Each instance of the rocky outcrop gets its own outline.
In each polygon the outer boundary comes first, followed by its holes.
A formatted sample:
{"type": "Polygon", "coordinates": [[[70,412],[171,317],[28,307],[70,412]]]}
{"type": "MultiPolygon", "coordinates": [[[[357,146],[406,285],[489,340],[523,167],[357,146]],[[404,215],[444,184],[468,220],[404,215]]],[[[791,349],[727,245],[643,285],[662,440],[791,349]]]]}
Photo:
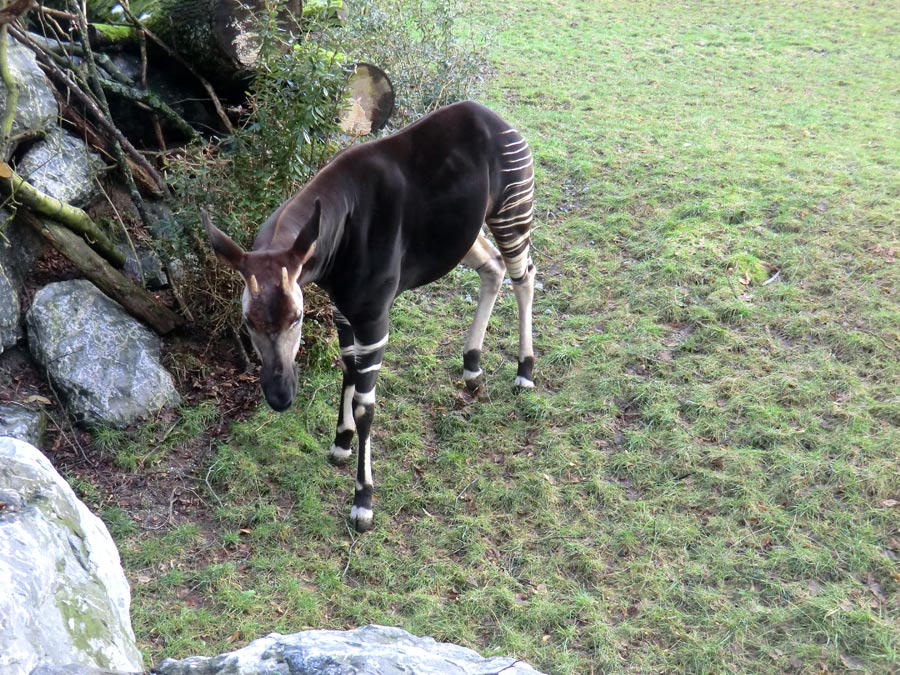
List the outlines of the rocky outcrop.
{"type": "Polygon", "coordinates": [[[7,272],[4,265],[0,262],[0,354],[8,347],[14,346],[22,336],[20,321],[20,302],[18,289],[7,272]]]}
{"type": "Polygon", "coordinates": [[[36,293],[26,318],[29,347],[34,358],[44,368],[64,399],[69,410],[81,421],[89,425],[124,426],[180,402],[172,377],[159,363],[160,343],[158,336],[128,314],[85,279],[49,284],[36,293]]]}
{"type": "Polygon", "coordinates": [[[99,156],[89,150],[83,141],[70,135],[59,127],[54,127],[43,140],[31,147],[17,165],[17,170],[29,183],[40,191],[71,205],[82,207],[90,203],[98,193],[96,177],[104,165],[99,156]]]}
{"type": "Polygon", "coordinates": [[[135,672],[143,670],[142,657],[136,645],[129,617],[130,590],[120,564],[118,552],[104,524],[77,497],[47,459],[32,445],[12,438],[0,438],[0,586],[0,672],[4,675],[28,675],[39,665],[81,664],[98,668],[135,672]]]}
{"type": "Polygon", "coordinates": [[[43,412],[32,410],[21,405],[11,404],[0,404],[0,437],[5,436],[15,438],[29,443],[35,446],[40,446],[46,425],[46,417],[43,412]]]}
{"type": "Polygon", "coordinates": [[[401,629],[374,625],[348,631],[314,630],[287,635],[273,634],[253,641],[243,649],[213,657],[192,657],[180,660],[167,659],[152,670],[161,675],[324,675],[491,675],[499,673],[506,675],[541,675],[524,662],[505,657],[484,658],[473,650],[447,643],[439,643],[428,637],[417,637],[401,629]]]}
{"type": "MultiPolygon", "coordinates": [[[[12,128],[12,135],[16,136],[23,133],[45,130],[55,126],[58,114],[58,108],[53,91],[43,72],[37,63],[33,52],[9,37],[7,49],[8,60],[12,78],[17,82],[19,89],[19,96],[12,128]]],[[[6,88],[0,80],[0,114],[5,113],[6,97],[6,88]]]]}

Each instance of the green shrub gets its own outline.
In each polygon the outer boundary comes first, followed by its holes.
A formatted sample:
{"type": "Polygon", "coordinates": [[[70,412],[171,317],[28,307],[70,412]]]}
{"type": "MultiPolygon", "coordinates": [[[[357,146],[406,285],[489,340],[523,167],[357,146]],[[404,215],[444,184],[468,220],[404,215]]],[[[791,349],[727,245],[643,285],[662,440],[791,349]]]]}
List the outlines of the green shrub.
{"type": "MultiPolygon", "coordinates": [[[[243,246],[248,248],[264,219],[281,203],[303,186],[326,161],[353,140],[340,132],[337,122],[345,101],[347,76],[354,63],[368,61],[381,66],[393,81],[398,103],[393,123],[395,127],[444,104],[472,96],[483,72],[484,45],[458,35],[462,22],[462,3],[455,0],[403,3],[392,0],[371,0],[352,4],[351,18],[344,27],[312,21],[305,23],[305,33],[298,37],[279,30],[271,18],[277,10],[277,4],[261,19],[259,67],[248,96],[247,112],[238,129],[228,138],[188,148],[168,170],[180,198],[178,217],[184,234],[174,237],[169,251],[163,252],[187,262],[181,282],[187,305],[201,328],[214,333],[239,325],[240,279],[214,262],[199,220],[199,208],[207,208],[217,225],[243,246]]],[[[314,291],[307,294],[309,309],[320,313],[325,298],[314,291]]]]}

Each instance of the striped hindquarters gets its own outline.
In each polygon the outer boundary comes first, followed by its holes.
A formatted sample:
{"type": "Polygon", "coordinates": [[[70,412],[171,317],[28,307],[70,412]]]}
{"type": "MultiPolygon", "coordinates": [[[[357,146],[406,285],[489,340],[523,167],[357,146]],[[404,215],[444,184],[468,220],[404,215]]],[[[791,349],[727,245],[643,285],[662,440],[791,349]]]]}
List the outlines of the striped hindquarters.
{"type": "Polygon", "coordinates": [[[534,177],[533,158],[526,140],[514,128],[501,132],[500,149],[500,172],[503,187],[496,207],[486,219],[486,223],[495,240],[505,262],[512,280],[516,282],[525,276],[529,267],[530,234],[533,217],[534,177]]]}

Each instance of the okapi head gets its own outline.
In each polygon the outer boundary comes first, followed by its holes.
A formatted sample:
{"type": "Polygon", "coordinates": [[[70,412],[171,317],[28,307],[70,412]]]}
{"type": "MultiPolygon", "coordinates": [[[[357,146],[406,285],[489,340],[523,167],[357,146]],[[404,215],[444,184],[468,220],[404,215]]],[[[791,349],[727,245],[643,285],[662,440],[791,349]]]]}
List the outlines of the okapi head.
{"type": "Polygon", "coordinates": [[[313,252],[319,233],[321,207],[317,198],[311,217],[301,227],[292,245],[285,249],[266,249],[245,251],[228,236],[214,225],[205,212],[201,211],[201,218],[213,249],[219,260],[242,275],[245,285],[242,297],[242,314],[253,345],[261,361],[261,385],[268,404],[276,411],[283,411],[290,406],[296,394],[297,373],[294,361],[300,345],[304,308],[302,291],[298,282],[303,265],[313,252]]]}

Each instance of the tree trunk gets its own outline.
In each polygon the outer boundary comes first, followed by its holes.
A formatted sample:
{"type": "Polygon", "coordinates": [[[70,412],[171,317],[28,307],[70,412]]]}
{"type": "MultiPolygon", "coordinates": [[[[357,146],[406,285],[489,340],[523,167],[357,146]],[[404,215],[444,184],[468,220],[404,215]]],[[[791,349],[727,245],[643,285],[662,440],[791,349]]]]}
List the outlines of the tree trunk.
{"type": "MultiPolygon", "coordinates": [[[[159,4],[144,25],[177,52],[200,73],[215,83],[236,84],[251,75],[261,46],[261,41],[254,17],[261,16],[266,4],[265,0],[160,0],[159,4]]],[[[278,24],[281,29],[296,31],[302,14],[302,0],[288,0],[284,9],[279,13],[278,24]]]]}

